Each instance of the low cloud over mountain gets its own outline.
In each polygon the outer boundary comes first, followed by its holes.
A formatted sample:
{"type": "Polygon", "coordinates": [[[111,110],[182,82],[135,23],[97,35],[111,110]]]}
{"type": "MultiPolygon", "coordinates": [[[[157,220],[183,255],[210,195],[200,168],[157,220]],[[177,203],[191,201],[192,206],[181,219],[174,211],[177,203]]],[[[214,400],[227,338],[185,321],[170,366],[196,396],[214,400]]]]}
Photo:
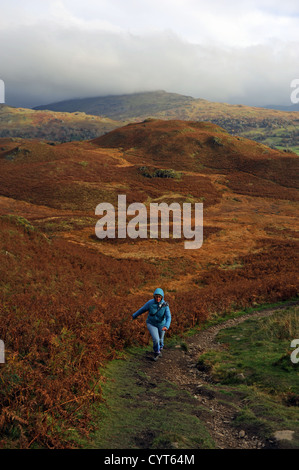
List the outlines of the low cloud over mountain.
{"type": "Polygon", "coordinates": [[[142,2],[142,8],[131,1],[126,4],[127,12],[119,1],[113,2],[113,7],[105,2],[95,3],[87,0],[84,11],[82,2],[48,1],[38,7],[36,1],[29,2],[28,9],[17,0],[11,2],[17,10],[7,6],[0,21],[0,42],[6,46],[1,49],[1,64],[0,75],[6,86],[6,103],[13,106],[31,107],[65,99],[113,94],[130,93],[162,89],[215,101],[256,105],[279,104],[290,105],[291,81],[296,77],[299,54],[298,41],[295,34],[298,29],[297,7],[294,2],[287,2],[284,7],[264,1],[258,4],[245,2],[233,8],[229,1],[225,11],[218,1],[212,1],[208,8],[201,2],[180,2],[142,2]]]}

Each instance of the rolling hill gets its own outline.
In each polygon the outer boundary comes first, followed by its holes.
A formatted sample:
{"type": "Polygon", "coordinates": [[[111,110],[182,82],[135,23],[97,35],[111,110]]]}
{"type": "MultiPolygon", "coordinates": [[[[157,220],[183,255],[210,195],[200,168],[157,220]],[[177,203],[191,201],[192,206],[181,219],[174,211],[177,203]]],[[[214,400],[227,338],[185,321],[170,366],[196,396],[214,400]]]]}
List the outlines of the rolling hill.
{"type": "Polygon", "coordinates": [[[88,114],[108,117],[118,121],[132,122],[141,121],[149,117],[161,119],[174,119],[211,122],[224,128],[232,134],[241,136],[258,141],[270,146],[276,146],[280,148],[288,148],[299,153],[299,117],[296,111],[289,112],[241,105],[232,105],[225,103],[216,103],[205,100],[163,91],[157,91],[127,95],[99,97],[69,100],[37,107],[34,109],[70,112],[80,111],[88,114]]]}
{"type": "Polygon", "coordinates": [[[68,100],[50,104],[35,107],[36,110],[46,110],[74,112],[79,110],[87,114],[110,117],[112,119],[126,121],[131,118],[141,117],[145,117],[174,108],[180,107],[184,107],[188,104],[195,101],[194,98],[174,93],[168,93],[162,90],[160,91],[139,93],[120,95],[112,95],[101,97],[96,97],[68,100]]]}
{"type": "Polygon", "coordinates": [[[130,122],[139,122],[149,118],[153,118],[165,120],[175,120],[202,121],[211,122],[224,128],[233,135],[236,135],[260,142],[271,147],[299,153],[299,113],[290,108],[290,112],[239,105],[232,105],[224,103],[216,103],[205,100],[163,91],[130,94],[69,100],[37,107],[33,110],[0,105],[0,137],[10,137],[33,138],[63,142],[77,140],[93,139],[130,122]]]}
{"type": "Polygon", "coordinates": [[[76,112],[72,113],[64,112],[40,111],[35,111],[31,109],[21,108],[15,108],[0,104],[0,137],[6,137],[34,139],[41,139],[60,142],[87,139],[92,139],[122,125],[123,122],[114,121],[106,117],[87,115],[83,112],[76,112]]]}

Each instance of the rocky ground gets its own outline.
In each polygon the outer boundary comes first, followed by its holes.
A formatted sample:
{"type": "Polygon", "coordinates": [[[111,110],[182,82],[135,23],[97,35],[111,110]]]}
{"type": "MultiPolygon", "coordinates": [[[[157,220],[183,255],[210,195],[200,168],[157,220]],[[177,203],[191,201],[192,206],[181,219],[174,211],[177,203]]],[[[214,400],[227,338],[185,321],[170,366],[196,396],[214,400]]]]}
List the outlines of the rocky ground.
{"type": "MultiPolygon", "coordinates": [[[[217,333],[222,329],[233,327],[249,318],[263,317],[271,315],[276,312],[279,307],[271,309],[229,320],[219,325],[210,327],[184,340],[186,347],[183,348],[179,345],[173,348],[165,348],[162,357],[154,363],[152,354],[148,352],[144,355],[140,365],[141,370],[147,375],[149,388],[154,388],[160,383],[162,378],[171,382],[190,393],[200,405],[200,419],[205,419],[205,424],[217,447],[221,449],[248,449],[271,448],[276,447],[275,439],[265,442],[255,435],[248,433],[233,426],[235,411],[233,404],[223,402],[223,396],[212,387],[212,379],[208,372],[199,370],[196,366],[199,354],[207,350],[223,348],[216,340],[217,333]]],[[[234,395],[234,405],[242,405],[242,396],[234,395]]],[[[159,406],[163,405],[163,399],[166,407],[167,398],[159,394],[159,406]]]]}

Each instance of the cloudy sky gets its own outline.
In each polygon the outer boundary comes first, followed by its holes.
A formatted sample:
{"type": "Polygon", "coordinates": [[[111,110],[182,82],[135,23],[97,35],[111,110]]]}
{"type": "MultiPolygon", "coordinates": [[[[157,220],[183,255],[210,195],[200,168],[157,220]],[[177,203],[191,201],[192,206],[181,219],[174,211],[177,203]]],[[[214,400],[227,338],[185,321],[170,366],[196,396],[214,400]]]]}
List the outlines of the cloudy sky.
{"type": "Polygon", "coordinates": [[[255,105],[278,104],[290,105],[291,81],[299,76],[299,0],[238,0],[27,0],[0,0],[0,77],[4,82],[6,103],[13,106],[31,107],[64,99],[157,90],[163,90],[215,101],[255,105]]]}

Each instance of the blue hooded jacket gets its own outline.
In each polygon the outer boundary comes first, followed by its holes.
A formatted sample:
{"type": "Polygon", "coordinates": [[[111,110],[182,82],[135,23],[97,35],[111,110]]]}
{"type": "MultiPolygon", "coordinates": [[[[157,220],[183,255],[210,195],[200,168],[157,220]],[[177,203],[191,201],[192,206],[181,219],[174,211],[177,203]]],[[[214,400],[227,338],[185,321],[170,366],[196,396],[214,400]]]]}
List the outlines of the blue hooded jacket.
{"type": "Polygon", "coordinates": [[[135,319],[140,315],[148,311],[148,316],[146,322],[150,324],[159,328],[165,327],[169,329],[171,321],[171,314],[168,303],[164,301],[164,293],[162,289],[158,288],[154,291],[154,296],[157,294],[162,296],[162,300],[158,303],[155,299],[151,299],[132,315],[132,318],[135,319]]]}

